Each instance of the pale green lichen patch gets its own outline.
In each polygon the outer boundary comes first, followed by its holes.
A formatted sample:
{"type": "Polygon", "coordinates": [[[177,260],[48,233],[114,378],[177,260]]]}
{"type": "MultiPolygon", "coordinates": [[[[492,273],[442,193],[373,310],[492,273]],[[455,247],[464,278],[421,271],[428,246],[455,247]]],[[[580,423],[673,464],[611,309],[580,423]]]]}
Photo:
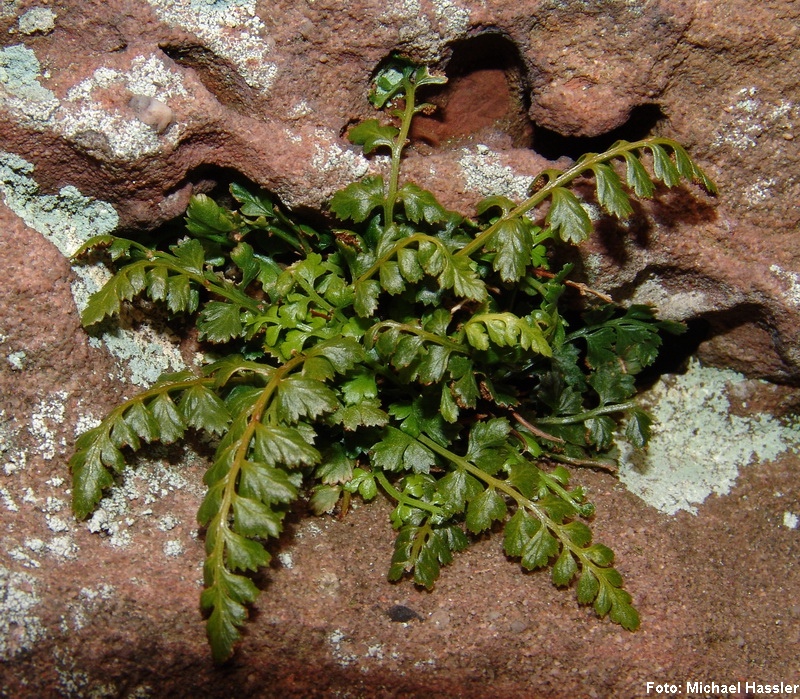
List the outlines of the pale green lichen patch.
{"type": "Polygon", "coordinates": [[[161,20],[194,34],[213,52],[233,65],[248,85],[257,90],[268,91],[274,82],[277,74],[277,66],[267,59],[274,43],[268,35],[266,24],[256,15],[256,0],[147,0],[161,20]]]}
{"type": "MultiPolygon", "coordinates": [[[[134,467],[128,466],[122,472],[118,482],[101,501],[88,522],[88,530],[106,535],[110,545],[121,548],[131,545],[142,521],[147,522],[147,531],[152,531],[154,525],[163,532],[171,531],[171,541],[175,541],[173,530],[180,522],[173,514],[167,514],[155,523],[150,520],[153,515],[152,505],[180,491],[186,491],[198,498],[202,497],[202,488],[185,473],[186,467],[200,458],[187,447],[180,464],[167,463],[157,459],[148,460],[134,467]],[[173,525],[168,528],[164,523],[173,525]]],[[[176,547],[165,539],[163,546],[166,555],[178,555],[176,547]]]]}
{"type": "Polygon", "coordinates": [[[512,168],[502,164],[500,156],[484,145],[478,145],[474,150],[464,148],[458,162],[460,166],[468,188],[485,196],[501,194],[517,201],[526,200],[528,190],[533,180],[531,176],[517,174],[512,168]]]}
{"type": "Polygon", "coordinates": [[[63,437],[59,437],[60,430],[58,428],[64,421],[65,416],[66,402],[68,395],[66,391],[60,391],[51,394],[37,402],[30,415],[28,429],[33,437],[36,448],[42,458],[49,461],[55,456],[57,448],[65,446],[63,437]]]}
{"type": "Polygon", "coordinates": [[[44,7],[33,7],[24,13],[18,20],[18,29],[20,33],[28,35],[39,33],[44,34],[50,33],[55,27],[55,21],[57,16],[51,9],[44,7]]]}
{"type": "Polygon", "coordinates": [[[166,145],[176,145],[182,128],[171,128],[162,133],[154,129],[130,109],[111,109],[100,101],[96,94],[100,90],[116,90],[127,97],[136,96],[157,99],[166,106],[172,98],[187,97],[181,73],[165,63],[162,58],[154,55],[141,55],[133,57],[128,71],[100,67],[88,78],[78,83],[68,91],[58,116],[59,128],[66,137],[89,149],[100,150],[117,159],[133,160],[159,152],[166,145]]]}
{"type": "Polygon", "coordinates": [[[451,0],[436,0],[432,3],[434,15],[434,22],[427,16],[419,0],[393,0],[385,4],[385,9],[380,18],[383,23],[389,25],[395,24],[399,26],[399,40],[404,46],[417,52],[426,60],[433,61],[441,57],[442,50],[446,43],[463,37],[469,26],[470,11],[451,0]]]}
{"type": "Polygon", "coordinates": [[[0,106],[17,115],[23,123],[34,128],[43,128],[50,123],[59,107],[59,102],[54,93],[40,84],[41,66],[34,52],[22,44],[19,44],[0,49],[0,106]]]}
{"type": "Polygon", "coordinates": [[[0,660],[7,661],[22,652],[30,650],[45,634],[45,629],[40,619],[35,613],[40,601],[36,588],[37,580],[31,574],[11,571],[0,565],[0,617],[0,660]]]}
{"type": "MultiPolygon", "coordinates": [[[[0,192],[9,208],[29,226],[39,232],[66,256],[71,256],[80,245],[93,236],[112,232],[118,226],[118,215],[110,204],[87,197],[74,187],[66,186],[56,195],[42,195],[32,175],[34,168],[32,164],[13,154],[0,152],[0,192]]],[[[124,367],[116,378],[142,386],[151,385],[162,372],[182,370],[185,365],[176,344],[147,322],[135,331],[118,327],[90,340],[98,345],[102,344],[124,367]]],[[[78,311],[84,308],[91,294],[99,289],[111,275],[103,265],[73,267],[76,278],[72,285],[72,292],[78,311]]]]}
{"type": "Polygon", "coordinates": [[[187,96],[181,73],[156,55],[141,55],[133,57],[127,70],[98,67],[91,76],[79,82],[68,91],[64,100],[60,101],[52,91],[42,85],[41,65],[33,50],[19,43],[0,50],[0,103],[23,125],[37,130],[52,129],[96,156],[108,159],[133,160],[160,152],[165,146],[177,144],[181,131],[180,127],[158,132],[138,117],[133,110],[123,107],[112,107],[102,102],[96,94],[98,90],[111,90],[117,93],[117,100],[124,105],[133,95],[155,98],[166,104],[171,98],[187,96]]]}
{"type": "Polygon", "coordinates": [[[626,487],[654,507],[668,514],[674,514],[682,509],[697,514],[697,508],[710,494],[727,495],[734,485],[741,469],[753,463],[772,461],[784,452],[800,452],[800,423],[787,423],[764,413],[741,417],[731,412],[732,401],[739,400],[736,389],[746,380],[742,375],[732,371],[704,367],[693,361],[685,374],[664,377],[646,397],[656,421],[648,451],[643,455],[636,455],[623,445],[619,477],[626,487]]]}

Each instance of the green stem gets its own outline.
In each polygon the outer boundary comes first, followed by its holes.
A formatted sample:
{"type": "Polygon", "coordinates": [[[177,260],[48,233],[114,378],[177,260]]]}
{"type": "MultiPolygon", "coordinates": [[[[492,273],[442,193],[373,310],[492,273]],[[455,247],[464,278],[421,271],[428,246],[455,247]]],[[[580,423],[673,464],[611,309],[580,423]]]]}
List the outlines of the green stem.
{"type": "Polygon", "coordinates": [[[516,502],[517,506],[523,508],[531,513],[548,529],[555,534],[563,546],[579,559],[582,566],[589,567],[596,571],[600,569],[584,552],[582,548],[573,543],[568,532],[564,530],[564,525],[558,523],[551,519],[545,511],[507,482],[493,477],[474,465],[466,459],[455,454],[432,440],[425,435],[421,434],[417,437],[418,441],[449,461],[458,468],[462,468],[491,487],[504,493],[516,502]]]}
{"type": "Polygon", "coordinates": [[[367,334],[372,344],[374,344],[375,339],[382,329],[392,327],[408,333],[416,335],[429,343],[434,343],[442,346],[454,352],[469,354],[469,350],[462,345],[447,338],[425,330],[416,326],[408,324],[400,323],[396,321],[389,320],[380,322],[370,328],[367,334]]]}
{"type": "Polygon", "coordinates": [[[634,400],[629,402],[603,406],[574,415],[559,417],[554,416],[538,418],[534,421],[537,424],[560,425],[576,424],[595,417],[629,410],[634,408],[638,405],[634,400]]]}
{"type": "Polygon", "coordinates": [[[257,426],[261,421],[269,403],[283,378],[306,360],[306,355],[299,355],[286,363],[272,373],[269,381],[251,410],[247,426],[239,439],[239,443],[227,474],[225,476],[226,482],[220,504],[219,513],[216,520],[219,531],[215,539],[217,543],[213,554],[215,566],[223,566],[224,537],[220,534],[222,530],[230,528],[230,513],[242,465],[245,461],[257,426]]]}
{"type": "MultiPolygon", "coordinates": [[[[549,180],[540,190],[503,216],[464,247],[454,254],[458,256],[469,256],[483,247],[499,228],[507,222],[524,214],[543,203],[552,193],[556,188],[563,187],[591,168],[596,165],[618,157],[623,157],[625,153],[655,144],[671,146],[673,142],[669,139],[663,138],[652,138],[630,143],[623,143],[602,153],[591,155],[576,162],[573,166],[556,177],[549,180]]],[[[554,174],[559,171],[548,171],[554,174]]]]}
{"type": "Polygon", "coordinates": [[[440,508],[420,500],[408,496],[395,488],[388,480],[382,471],[378,470],[373,472],[376,479],[391,498],[398,502],[414,508],[425,510],[439,517],[443,517],[444,513],[440,508]]]}
{"type": "Polygon", "coordinates": [[[399,187],[399,176],[402,153],[407,141],[413,117],[415,113],[415,85],[407,78],[404,82],[405,89],[404,96],[405,105],[401,120],[400,132],[392,145],[391,168],[388,189],[384,205],[384,227],[387,228],[393,224],[394,209],[399,187]]]}
{"type": "Polygon", "coordinates": [[[360,283],[370,278],[379,271],[382,266],[399,252],[399,250],[415,242],[427,241],[443,247],[442,242],[437,238],[421,233],[416,233],[399,240],[366,271],[358,277],[354,284],[360,283]]]}
{"type": "Polygon", "coordinates": [[[202,274],[187,271],[185,268],[159,255],[153,259],[147,262],[152,266],[160,265],[168,270],[187,277],[214,295],[224,298],[241,307],[256,313],[260,311],[260,303],[234,287],[215,283],[202,274]]]}

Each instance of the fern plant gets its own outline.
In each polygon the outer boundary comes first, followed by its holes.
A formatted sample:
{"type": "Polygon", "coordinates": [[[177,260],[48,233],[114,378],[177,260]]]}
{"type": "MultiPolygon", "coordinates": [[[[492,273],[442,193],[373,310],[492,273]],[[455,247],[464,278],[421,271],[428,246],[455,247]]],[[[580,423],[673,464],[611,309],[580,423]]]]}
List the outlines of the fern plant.
{"type": "Polygon", "coordinates": [[[307,497],[314,512],[346,511],[354,495],[370,501],[381,492],[395,503],[390,523],[398,533],[387,577],[394,582],[410,575],[416,584],[432,589],[442,567],[485,531],[503,530],[503,551],[527,570],[550,567],[554,585],[575,588],[577,600],[628,629],[637,629],[640,620],[607,546],[593,542],[589,522],[596,509],[566,467],[609,464],[617,431],[638,448],[646,444],[651,420],[633,401],[636,375],[655,360],[663,332],[681,332],[680,324],[660,321],[647,306],[618,307],[601,294],[580,319],[565,320],[563,294],[569,286],[588,289],[566,278],[571,268],[551,269],[548,254],[558,242],[581,243],[594,226],[572,184],[594,180],[597,201],[608,214],[622,219],[632,213],[630,196],[651,197],[658,181],[669,187],[694,180],[713,193],[714,185],[678,144],[663,137],[615,144],[604,153],[585,155],[566,171],[548,169],[536,178],[529,198],[519,204],[499,195],[479,201],[474,219],[446,210],[432,193],[399,176],[413,116],[432,107],[418,101],[418,90],[446,80],[399,58],[378,73],[369,99],[389,120],[370,119],[350,129],[349,139],[367,154],[388,153],[389,172],[352,183],[333,196],[329,209],[341,225],[319,232],[289,216],[266,195],[232,185],[233,211],[200,194],[192,198],[186,217],[187,236],[163,249],[107,234],[90,239],[76,255],[104,249],[117,271],[82,312],[84,326],[94,326],[143,293],[173,314],[193,314],[200,337],[222,357],[193,372],[170,374],[123,404],[78,439],[71,462],[74,512],[80,519],[90,515],[125,464],[126,452],[153,442],[173,443],[195,429],[216,438],[215,456],[203,479],[208,490],[197,515],[205,534],[204,588],[201,601],[214,660],[228,659],[259,591],[248,575],[271,561],[264,541],[280,535],[283,518],[298,498],[307,497]]]}

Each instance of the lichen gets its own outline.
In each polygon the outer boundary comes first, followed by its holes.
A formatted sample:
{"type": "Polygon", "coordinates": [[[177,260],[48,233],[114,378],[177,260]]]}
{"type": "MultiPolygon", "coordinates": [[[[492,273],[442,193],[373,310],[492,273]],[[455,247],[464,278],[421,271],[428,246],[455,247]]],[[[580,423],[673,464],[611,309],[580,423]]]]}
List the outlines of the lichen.
{"type": "Polygon", "coordinates": [[[755,462],[770,462],[783,453],[800,451],[800,423],[788,424],[766,414],[758,414],[742,417],[731,413],[732,389],[745,382],[745,377],[733,371],[704,367],[693,360],[685,374],[665,377],[646,395],[656,422],[647,453],[637,456],[623,444],[619,478],[626,487],[658,510],[670,514],[683,510],[696,514],[698,506],[711,494],[727,495],[734,485],[741,469],[755,462]]]}
{"type": "Polygon", "coordinates": [[[187,92],[183,84],[183,75],[157,55],[139,55],[132,58],[129,70],[125,71],[100,67],[91,76],[79,82],[69,90],[58,115],[58,128],[68,139],[105,151],[113,158],[132,161],[161,151],[165,146],[177,144],[182,128],[172,128],[162,133],[154,130],[131,110],[111,109],[94,96],[96,91],[117,87],[122,92],[157,99],[166,105],[173,97],[185,97],[187,92]],[[90,139],[86,134],[97,134],[90,139]]]}
{"type": "MultiPolygon", "coordinates": [[[[177,491],[187,491],[198,498],[202,496],[201,487],[193,482],[180,468],[154,457],[134,467],[128,466],[123,470],[117,483],[102,500],[88,522],[89,531],[106,535],[111,546],[122,548],[131,545],[138,530],[138,523],[153,514],[149,506],[177,491]]],[[[170,531],[180,522],[172,515],[165,515],[155,526],[162,531],[170,531]]],[[[180,462],[184,467],[198,458],[194,452],[187,448],[180,462]]],[[[170,545],[171,555],[177,555],[175,545],[170,545]]]]}
{"type": "Polygon", "coordinates": [[[39,33],[46,34],[50,33],[54,28],[57,15],[50,9],[45,7],[33,7],[24,13],[18,20],[18,28],[20,33],[28,35],[39,33]]]}
{"type": "Polygon", "coordinates": [[[500,156],[484,145],[478,145],[474,151],[467,148],[462,149],[462,154],[458,161],[467,185],[470,189],[486,196],[497,194],[501,194],[518,201],[526,199],[528,190],[533,180],[533,177],[517,174],[511,168],[502,164],[500,156]]]}
{"type": "MultiPolygon", "coordinates": [[[[66,256],[71,256],[80,245],[93,236],[112,232],[118,225],[118,215],[110,204],[84,196],[76,187],[66,186],[56,195],[39,195],[39,187],[32,176],[35,166],[17,155],[0,152],[0,192],[9,208],[29,226],[40,233],[66,256]]],[[[176,345],[149,324],[145,323],[135,331],[125,328],[116,328],[92,339],[96,345],[104,345],[108,351],[120,361],[122,368],[116,378],[142,386],[151,385],[164,371],[177,371],[184,368],[185,364],[176,345]]],[[[78,266],[74,268],[75,280],[72,284],[72,292],[78,311],[84,308],[91,294],[100,289],[111,274],[100,264],[92,266],[78,266]]]]}
{"type": "Polygon", "coordinates": [[[380,18],[381,22],[387,25],[395,24],[399,26],[399,39],[402,44],[418,53],[423,60],[434,61],[441,57],[443,47],[448,43],[463,37],[469,26],[470,13],[468,9],[461,7],[450,0],[436,0],[432,3],[436,21],[435,25],[425,13],[419,0],[393,0],[386,4],[384,12],[380,18]]]}
{"type": "Polygon", "coordinates": [[[0,105],[18,116],[22,123],[35,128],[42,128],[52,120],[59,106],[59,102],[54,93],[40,84],[41,66],[34,52],[21,43],[0,49],[0,105]]]}
{"type": "Polygon", "coordinates": [[[712,146],[730,146],[740,151],[758,147],[761,136],[767,131],[783,132],[792,135],[794,124],[800,116],[800,104],[783,98],[771,99],[762,95],[757,87],[741,87],[733,97],[729,106],[724,109],[718,124],[716,134],[712,142],[712,146]]]}
{"type": "Polygon", "coordinates": [[[6,661],[25,651],[32,649],[36,642],[45,636],[45,629],[40,619],[35,613],[40,601],[36,588],[37,580],[30,574],[11,571],[0,565],[0,627],[0,660],[6,661]]]}
{"type": "Polygon", "coordinates": [[[37,451],[44,460],[50,460],[54,458],[57,446],[64,446],[63,439],[57,437],[58,430],[54,427],[63,423],[65,415],[65,404],[68,394],[64,391],[57,391],[40,400],[34,407],[30,415],[28,429],[35,441],[37,451]]]}
{"type": "Polygon", "coordinates": [[[251,88],[267,92],[273,84],[278,73],[277,65],[267,60],[272,48],[272,44],[263,21],[256,15],[256,0],[147,0],[161,21],[177,26],[197,36],[207,48],[233,65],[251,88]]]}
{"type": "Polygon", "coordinates": [[[90,77],[80,81],[68,91],[64,100],[60,101],[52,91],[42,85],[41,65],[34,51],[20,43],[0,50],[0,103],[23,125],[36,130],[51,129],[88,151],[108,159],[133,160],[160,152],[165,146],[177,144],[181,128],[171,128],[162,135],[140,120],[132,111],[110,107],[95,96],[95,90],[117,88],[121,98],[125,93],[148,96],[167,103],[171,97],[186,96],[182,74],[157,55],[140,55],[132,57],[130,68],[124,71],[99,66],[90,77]]]}

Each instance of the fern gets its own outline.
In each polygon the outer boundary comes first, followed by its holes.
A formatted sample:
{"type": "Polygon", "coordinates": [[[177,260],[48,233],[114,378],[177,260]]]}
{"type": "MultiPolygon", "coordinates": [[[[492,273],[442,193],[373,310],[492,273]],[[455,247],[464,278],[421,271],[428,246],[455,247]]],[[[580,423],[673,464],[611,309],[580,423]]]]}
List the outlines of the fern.
{"type": "Polygon", "coordinates": [[[201,340],[229,354],[199,371],[168,375],[112,411],[101,424],[79,437],[71,462],[74,514],[88,517],[125,464],[125,452],[149,443],[178,441],[191,429],[209,433],[216,441],[215,456],[203,479],[208,490],[197,515],[205,534],[206,557],[201,601],[214,660],[230,658],[258,590],[249,576],[271,560],[265,543],[281,533],[283,518],[298,498],[306,496],[317,513],[346,508],[354,495],[370,501],[381,492],[396,504],[390,519],[397,536],[388,579],[411,576],[417,584],[432,589],[442,569],[479,534],[502,528],[504,552],[527,570],[549,567],[554,585],[575,588],[578,602],[630,630],[640,621],[608,547],[593,541],[588,522],[596,510],[565,466],[608,465],[620,421],[626,422],[625,437],[638,448],[646,445],[651,421],[633,400],[636,375],[655,360],[663,332],[681,332],[681,325],[657,320],[652,309],[643,306],[619,307],[606,301],[592,305],[574,329],[564,320],[562,298],[570,269],[551,270],[547,252],[560,242],[579,243],[590,235],[593,224],[573,186],[578,178],[594,180],[597,201],[611,217],[631,215],[631,197],[653,196],[659,181],[668,188],[692,180],[713,192],[714,185],[676,142],[662,138],[617,143],[604,153],[583,155],[569,170],[547,170],[535,179],[529,198],[519,204],[498,195],[480,201],[474,220],[447,210],[432,193],[400,178],[402,156],[414,115],[430,107],[417,101],[417,89],[445,80],[399,58],[377,75],[371,101],[394,120],[390,125],[374,119],[355,126],[348,136],[367,153],[387,152],[390,172],[352,183],[333,196],[329,209],[344,227],[318,232],[294,220],[265,195],[230,187],[238,207],[230,211],[204,196],[193,197],[185,218],[188,237],[162,250],[113,236],[94,237],[77,254],[106,251],[117,271],[90,301],[81,318],[87,327],[101,322],[143,294],[173,314],[193,314],[201,340]]]}

